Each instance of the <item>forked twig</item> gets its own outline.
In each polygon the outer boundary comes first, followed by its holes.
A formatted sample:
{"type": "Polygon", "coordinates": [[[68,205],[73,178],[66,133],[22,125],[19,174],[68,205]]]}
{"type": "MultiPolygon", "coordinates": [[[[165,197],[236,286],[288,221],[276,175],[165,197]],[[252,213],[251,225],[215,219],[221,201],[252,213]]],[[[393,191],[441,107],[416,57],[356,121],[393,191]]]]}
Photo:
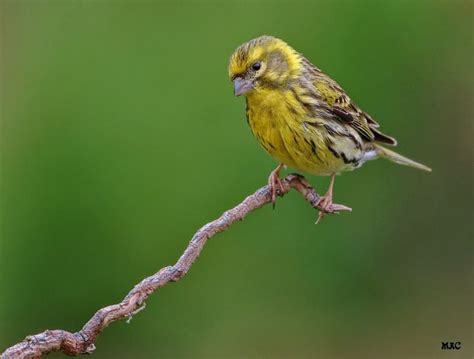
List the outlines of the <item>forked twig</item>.
{"type": "MultiPolygon", "coordinates": [[[[195,233],[182,255],[174,265],[162,268],[156,273],[144,279],[134,287],[120,303],[111,305],[98,310],[79,332],[73,333],[63,330],[47,330],[39,334],[27,336],[23,341],[5,350],[1,355],[1,359],[20,358],[38,358],[50,352],[59,351],[72,356],[83,354],[91,354],[95,349],[95,342],[99,334],[112,322],[126,318],[130,319],[133,315],[144,308],[145,300],[154,292],[168,283],[177,281],[183,277],[188,271],[201,252],[208,239],[219,233],[224,231],[234,223],[241,220],[249,213],[271,202],[271,192],[268,186],[264,186],[243,200],[240,204],[225,212],[217,219],[206,224],[195,233]]],[[[318,204],[320,197],[309,183],[302,176],[295,174],[289,174],[282,180],[283,190],[278,193],[279,197],[289,192],[291,188],[297,190],[312,207],[320,210],[318,204]]]]}

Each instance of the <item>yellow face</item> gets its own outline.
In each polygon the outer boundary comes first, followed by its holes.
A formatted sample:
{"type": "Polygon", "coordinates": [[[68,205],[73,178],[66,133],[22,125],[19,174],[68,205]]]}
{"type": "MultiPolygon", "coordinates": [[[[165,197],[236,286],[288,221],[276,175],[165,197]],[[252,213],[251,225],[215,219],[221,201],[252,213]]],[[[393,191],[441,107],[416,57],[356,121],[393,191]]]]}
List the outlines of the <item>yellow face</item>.
{"type": "Polygon", "coordinates": [[[277,89],[285,87],[290,79],[299,74],[300,66],[300,61],[298,55],[291,47],[281,40],[270,36],[262,36],[245,43],[237,48],[230,59],[229,66],[229,76],[234,85],[234,94],[238,96],[246,94],[252,91],[271,88],[277,89]]]}

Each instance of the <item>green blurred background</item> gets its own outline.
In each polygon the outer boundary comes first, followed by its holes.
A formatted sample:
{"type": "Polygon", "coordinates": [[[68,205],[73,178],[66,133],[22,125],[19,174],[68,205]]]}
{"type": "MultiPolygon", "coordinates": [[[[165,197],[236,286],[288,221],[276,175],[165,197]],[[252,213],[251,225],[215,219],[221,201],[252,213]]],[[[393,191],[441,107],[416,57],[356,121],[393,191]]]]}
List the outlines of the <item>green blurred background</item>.
{"type": "MultiPolygon", "coordinates": [[[[469,1],[411,1],[213,2],[13,1],[1,0],[1,174],[0,351],[27,335],[49,329],[79,330],[98,308],[120,301],[136,282],[178,259],[194,232],[264,184],[275,163],[256,143],[245,121],[243,98],[234,98],[227,74],[228,57],[239,44],[263,33],[281,37],[338,81],[358,104],[382,124],[384,131],[400,140],[399,151],[434,168],[432,175],[382,161],[372,162],[356,171],[337,178],[335,200],[353,207],[353,213],[327,217],[315,227],[316,212],[295,192],[279,200],[275,211],[268,205],[210,241],[199,259],[181,282],[167,286],[151,297],[145,310],[129,323],[115,322],[99,336],[95,358],[472,358],[472,244],[473,32],[473,3],[469,1]],[[461,351],[441,351],[441,341],[462,341],[461,351]]],[[[326,190],[328,178],[309,177],[320,193],[326,190]]]]}

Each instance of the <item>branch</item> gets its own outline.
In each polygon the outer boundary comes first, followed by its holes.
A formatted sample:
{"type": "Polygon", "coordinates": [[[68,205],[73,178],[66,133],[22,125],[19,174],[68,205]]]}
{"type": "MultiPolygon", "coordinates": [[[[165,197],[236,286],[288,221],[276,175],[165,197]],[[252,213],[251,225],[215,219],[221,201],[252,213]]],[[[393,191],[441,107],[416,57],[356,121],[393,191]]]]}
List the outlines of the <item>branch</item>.
{"type": "MultiPolygon", "coordinates": [[[[47,330],[39,334],[28,336],[21,342],[7,349],[1,355],[1,359],[20,358],[39,358],[43,355],[52,352],[59,351],[72,356],[83,354],[91,354],[95,349],[95,342],[98,336],[110,323],[121,319],[130,318],[145,307],[145,300],[154,292],[168,283],[177,281],[183,277],[188,271],[201,252],[208,239],[219,233],[224,231],[234,223],[243,219],[249,213],[271,202],[271,193],[268,186],[264,186],[246,198],[239,204],[233,208],[223,213],[221,217],[205,225],[195,233],[186,249],[175,265],[162,268],[156,273],[137,284],[120,303],[108,306],[98,310],[79,332],[73,333],[62,330],[47,330]]],[[[282,179],[283,191],[277,193],[281,197],[293,188],[302,194],[305,200],[309,202],[313,208],[322,209],[318,204],[320,197],[309,183],[301,175],[291,174],[282,179]]]]}

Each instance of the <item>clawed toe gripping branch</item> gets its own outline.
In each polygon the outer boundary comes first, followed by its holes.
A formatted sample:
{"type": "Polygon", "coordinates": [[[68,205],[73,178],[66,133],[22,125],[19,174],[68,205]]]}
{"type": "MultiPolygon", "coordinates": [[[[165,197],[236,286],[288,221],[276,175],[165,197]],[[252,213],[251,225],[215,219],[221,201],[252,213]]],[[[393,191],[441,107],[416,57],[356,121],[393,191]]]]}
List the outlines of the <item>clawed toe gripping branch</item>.
{"type": "MultiPolygon", "coordinates": [[[[145,300],[154,292],[168,283],[180,280],[188,271],[201,252],[208,239],[219,233],[224,231],[234,223],[241,220],[250,212],[272,202],[272,192],[268,184],[250,195],[235,207],[223,213],[221,217],[205,225],[196,232],[182,255],[174,265],[162,268],[156,273],[144,279],[134,287],[120,303],[111,305],[98,310],[79,332],[73,333],[62,330],[47,330],[39,334],[27,336],[23,341],[5,350],[1,355],[1,359],[20,358],[38,358],[48,353],[57,351],[72,356],[83,354],[91,354],[95,349],[95,343],[98,336],[109,324],[115,321],[126,318],[130,320],[132,316],[144,308],[145,300]]],[[[300,193],[303,197],[314,208],[327,213],[336,212],[321,205],[320,197],[309,183],[301,175],[291,174],[281,180],[281,187],[277,192],[278,197],[288,193],[292,188],[300,193]]]]}

